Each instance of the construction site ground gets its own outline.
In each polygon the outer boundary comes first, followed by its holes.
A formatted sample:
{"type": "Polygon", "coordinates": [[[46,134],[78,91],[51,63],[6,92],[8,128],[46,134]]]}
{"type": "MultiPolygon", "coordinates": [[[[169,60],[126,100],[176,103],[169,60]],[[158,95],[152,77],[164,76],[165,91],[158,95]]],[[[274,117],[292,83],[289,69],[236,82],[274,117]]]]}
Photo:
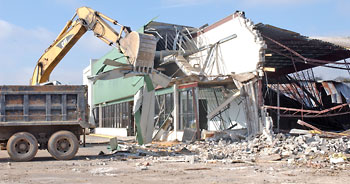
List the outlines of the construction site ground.
{"type": "Polygon", "coordinates": [[[322,168],[312,165],[299,166],[280,161],[253,163],[226,163],[218,161],[212,161],[205,163],[201,162],[169,160],[169,161],[156,159],[150,160],[140,157],[129,156],[123,157],[117,157],[113,154],[109,154],[108,145],[109,139],[92,136],[87,136],[87,143],[85,148],[81,146],[77,156],[72,160],[62,161],[54,160],[46,150],[39,150],[37,155],[31,162],[13,162],[9,159],[6,151],[0,151],[0,183],[136,183],[150,183],[154,184],[159,183],[220,183],[349,183],[350,173],[350,168],[337,169],[332,167],[322,168]]]}

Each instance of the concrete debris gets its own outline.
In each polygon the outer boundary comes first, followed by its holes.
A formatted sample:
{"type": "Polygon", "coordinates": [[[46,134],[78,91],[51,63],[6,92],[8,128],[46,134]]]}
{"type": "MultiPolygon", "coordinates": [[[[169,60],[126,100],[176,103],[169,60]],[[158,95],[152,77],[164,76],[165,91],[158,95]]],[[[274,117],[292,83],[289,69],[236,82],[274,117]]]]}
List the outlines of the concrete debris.
{"type": "Polygon", "coordinates": [[[191,163],[189,164],[194,164],[196,160],[195,156],[191,155],[193,156],[185,156],[186,163],[187,162],[191,163]]]}
{"type": "Polygon", "coordinates": [[[143,163],[156,162],[186,162],[190,164],[203,163],[216,163],[218,162],[230,164],[237,163],[247,163],[251,164],[269,162],[284,162],[289,165],[293,165],[297,166],[314,164],[325,167],[341,163],[347,163],[350,157],[349,151],[350,147],[350,142],[348,138],[344,137],[334,139],[324,138],[317,135],[304,135],[294,136],[287,134],[278,134],[272,135],[272,144],[269,139],[263,134],[249,140],[220,139],[220,140],[211,139],[211,141],[196,141],[191,143],[177,142],[170,144],[163,145],[155,143],[149,146],[145,147],[133,144],[126,145],[130,147],[128,152],[118,153],[113,154],[116,157],[128,157],[137,155],[146,161],[137,165],[143,168],[150,165],[143,163]]]}
{"type": "Polygon", "coordinates": [[[184,130],[183,139],[181,139],[185,142],[192,142],[196,140],[196,130],[189,128],[185,128],[184,130]]]}
{"type": "Polygon", "coordinates": [[[213,141],[217,142],[221,140],[224,140],[232,142],[239,142],[242,140],[246,139],[247,135],[247,129],[237,129],[233,130],[217,131],[213,132],[203,131],[204,132],[202,138],[206,140],[207,141],[213,141]]]}
{"type": "Polygon", "coordinates": [[[141,163],[136,163],[136,169],[139,170],[144,171],[142,170],[147,170],[150,168],[148,167],[152,165],[148,162],[143,162],[141,163]]]}
{"type": "Polygon", "coordinates": [[[344,163],[347,159],[347,158],[344,154],[340,153],[335,153],[329,156],[330,162],[331,163],[337,164],[338,163],[344,163]]]}
{"type": "Polygon", "coordinates": [[[118,146],[117,137],[112,138],[110,140],[110,144],[109,142],[111,150],[114,151],[112,150],[117,150],[118,148],[118,146]]]}
{"type": "Polygon", "coordinates": [[[263,162],[276,161],[281,159],[283,157],[280,157],[286,154],[282,154],[285,153],[286,152],[281,152],[283,153],[281,154],[276,154],[266,155],[262,155],[258,157],[257,156],[256,162],[263,162]]]}
{"type": "Polygon", "coordinates": [[[106,167],[102,167],[100,168],[93,169],[89,172],[92,174],[98,176],[106,175],[107,176],[115,176],[116,174],[116,170],[117,170],[116,168],[106,167]]]}
{"type": "Polygon", "coordinates": [[[138,168],[142,171],[143,170],[148,170],[148,167],[146,166],[141,166],[138,168]]]}

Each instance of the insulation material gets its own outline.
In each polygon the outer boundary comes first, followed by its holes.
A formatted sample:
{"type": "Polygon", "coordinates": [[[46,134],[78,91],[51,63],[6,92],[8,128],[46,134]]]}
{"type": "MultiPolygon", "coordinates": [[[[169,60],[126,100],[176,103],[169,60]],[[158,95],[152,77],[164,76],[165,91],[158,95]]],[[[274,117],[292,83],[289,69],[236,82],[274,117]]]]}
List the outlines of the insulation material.
{"type": "Polygon", "coordinates": [[[322,82],[322,84],[327,95],[331,97],[332,104],[333,103],[343,103],[341,96],[341,95],[337,90],[334,84],[332,83],[334,82],[322,82]]]}
{"type": "Polygon", "coordinates": [[[322,84],[327,95],[331,95],[332,94],[331,89],[328,87],[328,83],[326,82],[322,82],[322,84]]]}
{"type": "Polygon", "coordinates": [[[337,90],[338,91],[343,95],[347,102],[348,103],[350,103],[350,87],[347,85],[342,83],[339,83],[335,84],[335,86],[337,90]]]}

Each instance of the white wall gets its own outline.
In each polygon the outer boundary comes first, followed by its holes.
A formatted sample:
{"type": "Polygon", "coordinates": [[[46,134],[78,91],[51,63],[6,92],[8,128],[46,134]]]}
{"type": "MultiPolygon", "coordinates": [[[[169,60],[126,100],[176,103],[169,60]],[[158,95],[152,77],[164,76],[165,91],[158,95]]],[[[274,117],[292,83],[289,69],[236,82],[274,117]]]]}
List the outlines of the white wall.
{"type": "MultiPolygon", "coordinates": [[[[213,25],[211,26],[215,28],[208,27],[204,29],[204,33],[200,34],[196,39],[199,47],[215,43],[233,34],[237,34],[237,37],[221,44],[219,44],[217,50],[215,50],[213,56],[214,60],[211,61],[212,66],[212,72],[210,68],[206,68],[205,72],[207,75],[230,74],[233,72],[236,73],[250,72],[255,70],[259,61],[263,60],[263,54],[265,45],[264,42],[257,32],[253,28],[253,23],[249,20],[240,15],[235,18],[233,14],[231,17],[224,18],[229,21],[227,21],[216,27],[213,25]],[[219,69],[216,67],[219,66],[219,69]]],[[[190,56],[189,60],[192,65],[197,64],[203,65],[206,59],[209,49],[208,49],[190,56]]]]}
{"type": "Polygon", "coordinates": [[[125,128],[96,128],[95,130],[95,134],[105,135],[114,136],[127,137],[127,129],[125,128]]]}
{"type": "Polygon", "coordinates": [[[92,87],[92,83],[89,79],[88,81],[88,77],[92,75],[92,64],[98,60],[96,59],[91,59],[90,61],[90,65],[83,70],[83,85],[87,85],[88,87],[88,105],[90,106],[89,121],[90,126],[94,127],[96,126],[93,118],[92,109],[93,109],[92,104],[93,104],[92,102],[93,96],[92,91],[93,93],[92,87]]]}

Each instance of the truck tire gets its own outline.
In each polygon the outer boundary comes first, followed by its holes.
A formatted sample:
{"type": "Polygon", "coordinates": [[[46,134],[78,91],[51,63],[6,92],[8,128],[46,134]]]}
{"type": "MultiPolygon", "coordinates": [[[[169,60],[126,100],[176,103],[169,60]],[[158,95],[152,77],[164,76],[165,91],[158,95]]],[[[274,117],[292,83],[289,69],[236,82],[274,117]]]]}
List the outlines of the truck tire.
{"type": "Polygon", "coordinates": [[[12,160],[17,161],[28,161],[34,158],[38,150],[38,142],[36,138],[31,134],[27,132],[20,132],[11,136],[7,143],[7,150],[9,155],[12,160]]]}
{"type": "Polygon", "coordinates": [[[59,131],[55,133],[49,138],[48,145],[48,150],[49,152],[52,156],[53,157],[58,160],[68,160],[73,158],[76,154],[79,148],[79,143],[77,138],[72,132],[68,131],[59,131]]]}

